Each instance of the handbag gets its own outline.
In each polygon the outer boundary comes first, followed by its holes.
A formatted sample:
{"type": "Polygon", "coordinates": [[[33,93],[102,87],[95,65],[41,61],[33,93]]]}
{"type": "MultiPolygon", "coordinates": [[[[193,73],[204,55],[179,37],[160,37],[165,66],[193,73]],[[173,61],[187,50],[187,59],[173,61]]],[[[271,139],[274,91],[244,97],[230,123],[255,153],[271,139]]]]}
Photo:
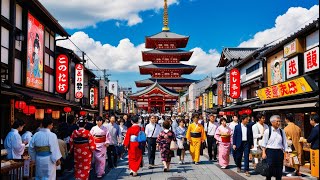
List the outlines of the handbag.
{"type": "Polygon", "coordinates": [[[269,174],[269,165],[266,160],[267,159],[264,159],[256,165],[256,167],[255,171],[263,176],[268,176],[269,174]]]}
{"type": "Polygon", "coordinates": [[[190,145],[186,142],[188,141],[186,139],[183,143],[184,149],[186,151],[190,149],[190,145]]]}
{"type": "Polygon", "coordinates": [[[178,148],[180,149],[184,149],[183,141],[179,139],[177,139],[178,148]]]}
{"type": "Polygon", "coordinates": [[[170,144],[170,150],[173,151],[178,149],[178,146],[176,142],[172,140],[170,144]]]}

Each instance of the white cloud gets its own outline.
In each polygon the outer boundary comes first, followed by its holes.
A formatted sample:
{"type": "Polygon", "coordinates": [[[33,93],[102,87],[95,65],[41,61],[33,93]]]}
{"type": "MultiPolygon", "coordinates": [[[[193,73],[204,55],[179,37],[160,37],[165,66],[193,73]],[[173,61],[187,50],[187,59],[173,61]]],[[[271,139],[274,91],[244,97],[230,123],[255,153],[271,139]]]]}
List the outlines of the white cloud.
{"type": "Polygon", "coordinates": [[[253,37],[253,38],[243,42],[238,46],[241,47],[260,47],[271,42],[279,38],[282,38],[276,41],[277,42],[284,38],[288,37],[291,33],[295,32],[299,29],[303,28],[306,24],[306,22],[310,23],[313,20],[319,17],[319,5],[315,5],[309,9],[304,8],[300,7],[293,7],[289,8],[287,12],[285,14],[281,15],[276,18],[274,27],[256,33],[253,37]]]}
{"type": "MultiPolygon", "coordinates": [[[[61,25],[66,28],[83,28],[92,26],[95,27],[96,23],[109,20],[116,20],[125,21],[127,25],[132,26],[142,22],[143,21],[139,14],[141,12],[149,10],[153,10],[157,11],[163,7],[163,0],[103,0],[105,1],[97,0],[40,0],[41,3],[52,13],[54,17],[58,19],[61,25]]],[[[178,4],[178,0],[168,0],[168,5],[178,4]]]]}
{"type": "MultiPolygon", "coordinates": [[[[127,38],[121,40],[117,46],[113,46],[109,44],[103,44],[99,41],[96,41],[88,36],[86,33],[80,31],[73,34],[70,38],[75,44],[89,56],[100,69],[108,69],[114,72],[139,72],[138,66],[141,65],[149,64],[152,62],[142,62],[142,55],[141,51],[147,50],[144,43],[136,46],[127,38]]],[[[194,73],[195,74],[207,74],[212,73],[214,74],[219,73],[219,69],[215,68],[221,55],[215,50],[210,50],[208,54],[200,48],[198,47],[190,50],[194,52],[191,58],[188,62],[182,62],[191,65],[198,65],[194,73]]],[[[80,51],[68,40],[63,41],[59,41],[56,43],[60,46],[68,48],[74,50],[75,53],[80,51]]],[[[88,63],[89,68],[96,69],[96,68],[89,60],[88,63]]]]}

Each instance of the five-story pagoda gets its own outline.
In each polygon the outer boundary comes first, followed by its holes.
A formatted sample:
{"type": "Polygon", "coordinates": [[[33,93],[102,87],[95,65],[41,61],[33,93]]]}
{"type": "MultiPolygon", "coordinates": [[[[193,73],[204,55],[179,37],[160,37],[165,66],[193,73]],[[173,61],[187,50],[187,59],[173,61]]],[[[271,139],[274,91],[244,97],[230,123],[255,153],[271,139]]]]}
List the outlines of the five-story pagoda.
{"type": "Polygon", "coordinates": [[[150,74],[151,78],[135,82],[137,87],[146,87],[146,88],[132,95],[131,98],[136,100],[139,109],[144,109],[150,112],[155,110],[162,113],[167,109],[171,109],[174,105],[178,98],[179,92],[187,90],[188,86],[196,80],[193,80],[181,77],[182,74],[190,74],[195,70],[196,66],[188,65],[180,63],[180,61],[188,61],[192,55],[193,52],[182,50],[178,48],[185,48],[189,40],[189,36],[181,35],[171,32],[168,26],[168,15],[167,0],[164,0],[164,4],[163,27],[161,33],[146,37],[145,47],[153,50],[151,50],[142,52],[142,57],[143,61],[151,61],[152,63],[148,65],[139,66],[140,74],[144,75],[146,74],[150,74]],[[161,94],[157,93],[159,89],[162,93],[161,94]],[[156,94],[154,89],[158,89],[156,94]]]}

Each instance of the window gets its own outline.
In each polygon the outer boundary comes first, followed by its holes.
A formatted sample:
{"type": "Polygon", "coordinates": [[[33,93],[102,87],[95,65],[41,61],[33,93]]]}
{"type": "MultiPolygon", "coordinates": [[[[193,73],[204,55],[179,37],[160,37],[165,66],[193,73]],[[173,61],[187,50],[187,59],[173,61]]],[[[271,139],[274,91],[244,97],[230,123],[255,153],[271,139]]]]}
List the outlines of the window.
{"type": "Polygon", "coordinates": [[[14,66],[15,64],[14,71],[14,83],[16,84],[21,84],[19,85],[23,84],[21,83],[22,67],[21,60],[19,59],[15,59],[15,63],[14,66]]]}
{"type": "Polygon", "coordinates": [[[54,51],[54,43],[55,39],[54,41],[54,36],[50,35],[50,50],[53,51],[54,51]]]}
{"type": "Polygon", "coordinates": [[[45,31],[45,47],[50,48],[49,44],[50,46],[50,35],[48,31],[45,31]]]}
{"type": "Polygon", "coordinates": [[[248,89],[247,92],[247,99],[249,99],[257,97],[257,93],[256,93],[259,88],[260,87],[252,87],[248,89]]]}
{"type": "Polygon", "coordinates": [[[44,86],[44,91],[49,91],[49,82],[48,84],[49,80],[49,74],[45,72],[44,77],[44,83],[45,81],[44,86]]]}
{"type": "Polygon", "coordinates": [[[258,70],[260,66],[260,62],[257,63],[246,69],[246,74],[249,74],[255,71],[256,70],[258,70]]]}
{"type": "Polygon", "coordinates": [[[21,30],[22,30],[22,9],[20,5],[16,4],[16,27],[21,30]]]}
{"type": "Polygon", "coordinates": [[[8,19],[10,19],[10,0],[1,0],[1,15],[8,19]]]}
{"type": "Polygon", "coordinates": [[[7,64],[8,64],[9,56],[9,30],[3,27],[1,27],[1,62],[7,64]]]}
{"type": "Polygon", "coordinates": [[[45,32],[45,49],[44,70],[45,74],[44,79],[44,85],[45,83],[44,91],[54,93],[54,64],[55,66],[54,59],[54,51],[53,53],[54,47],[51,47],[52,44],[54,44],[54,39],[52,39],[51,31],[48,28],[45,32]]]}

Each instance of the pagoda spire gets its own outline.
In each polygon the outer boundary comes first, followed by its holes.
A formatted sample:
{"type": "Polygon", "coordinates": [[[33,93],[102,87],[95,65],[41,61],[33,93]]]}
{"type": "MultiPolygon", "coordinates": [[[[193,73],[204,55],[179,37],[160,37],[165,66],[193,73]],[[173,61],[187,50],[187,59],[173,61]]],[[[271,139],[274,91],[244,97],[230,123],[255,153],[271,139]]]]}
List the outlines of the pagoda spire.
{"type": "Polygon", "coordinates": [[[167,0],[164,0],[164,5],[163,20],[163,25],[164,25],[162,29],[162,31],[169,31],[170,30],[168,26],[168,13],[167,0]]]}

